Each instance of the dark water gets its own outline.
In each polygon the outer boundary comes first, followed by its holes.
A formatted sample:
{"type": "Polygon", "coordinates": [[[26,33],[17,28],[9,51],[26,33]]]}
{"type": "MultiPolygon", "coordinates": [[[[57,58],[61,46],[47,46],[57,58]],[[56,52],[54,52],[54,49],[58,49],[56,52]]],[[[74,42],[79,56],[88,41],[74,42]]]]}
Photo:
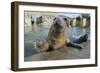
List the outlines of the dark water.
{"type": "MultiPolygon", "coordinates": [[[[24,60],[27,61],[33,61],[48,60],[54,60],[69,59],[79,59],[90,58],[90,41],[88,37],[88,41],[81,44],[82,45],[85,47],[81,50],[75,48],[69,47],[67,47],[56,50],[53,51],[40,53],[38,50],[39,49],[34,48],[33,45],[34,43],[33,42],[37,40],[41,40],[41,41],[45,40],[45,39],[47,36],[49,29],[49,27],[39,26],[33,26],[35,27],[30,26],[29,28],[29,26],[25,28],[24,39],[24,60]]],[[[72,27],[68,27],[70,28],[66,29],[66,31],[69,31],[65,33],[68,34],[70,39],[73,40],[78,38],[83,35],[87,33],[89,37],[90,33],[89,30],[90,32],[89,26],[88,28],[72,27]]]]}

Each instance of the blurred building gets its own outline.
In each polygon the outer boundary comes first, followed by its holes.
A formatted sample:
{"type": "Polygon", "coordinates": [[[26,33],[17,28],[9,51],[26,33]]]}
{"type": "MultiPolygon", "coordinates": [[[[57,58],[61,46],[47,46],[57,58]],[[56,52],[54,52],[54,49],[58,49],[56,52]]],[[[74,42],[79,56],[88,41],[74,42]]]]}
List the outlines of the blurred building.
{"type": "Polygon", "coordinates": [[[38,25],[43,25],[45,27],[50,27],[52,24],[54,17],[57,16],[57,13],[54,13],[50,12],[52,13],[46,12],[32,12],[26,11],[25,14],[25,25],[23,26],[27,26],[38,25]]]}

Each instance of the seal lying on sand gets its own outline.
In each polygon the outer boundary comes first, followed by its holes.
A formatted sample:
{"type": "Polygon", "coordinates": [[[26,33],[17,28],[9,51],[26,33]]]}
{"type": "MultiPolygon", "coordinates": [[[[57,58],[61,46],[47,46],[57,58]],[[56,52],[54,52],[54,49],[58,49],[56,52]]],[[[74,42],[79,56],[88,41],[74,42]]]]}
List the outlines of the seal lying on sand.
{"type": "Polygon", "coordinates": [[[64,46],[68,46],[73,47],[80,49],[82,49],[82,46],[78,44],[75,43],[80,43],[81,43],[86,41],[87,39],[86,35],[87,37],[87,34],[86,34],[78,39],[74,40],[76,42],[74,43],[73,41],[72,43],[67,35],[65,35],[65,31],[67,27],[66,20],[65,18],[58,16],[59,17],[55,17],[53,21],[53,24],[52,24],[47,37],[45,41],[41,43],[42,42],[38,41],[36,43],[37,48],[40,48],[41,51],[47,51],[55,49],[58,49],[64,46]]]}

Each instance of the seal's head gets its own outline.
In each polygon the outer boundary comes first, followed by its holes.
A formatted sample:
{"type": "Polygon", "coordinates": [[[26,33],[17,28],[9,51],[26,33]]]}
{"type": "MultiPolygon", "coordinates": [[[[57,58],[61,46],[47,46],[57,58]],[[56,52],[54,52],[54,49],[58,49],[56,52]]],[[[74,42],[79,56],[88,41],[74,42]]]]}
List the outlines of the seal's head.
{"type": "Polygon", "coordinates": [[[55,17],[53,21],[53,24],[54,28],[58,34],[59,33],[64,32],[67,26],[66,23],[65,18],[59,17],[55,17]]]}

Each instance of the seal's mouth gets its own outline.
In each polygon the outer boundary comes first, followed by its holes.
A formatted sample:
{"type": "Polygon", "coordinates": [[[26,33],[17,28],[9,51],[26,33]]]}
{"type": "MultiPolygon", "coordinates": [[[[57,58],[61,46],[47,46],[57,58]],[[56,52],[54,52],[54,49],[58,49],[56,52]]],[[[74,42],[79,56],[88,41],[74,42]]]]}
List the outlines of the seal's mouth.
{"type": "Polygon", "coordinates": [[[58,21],[55,25],[54,23],[54,26],[57,32],[63,32],[65,29],[64,24],[59,24],[58,21]]]}

